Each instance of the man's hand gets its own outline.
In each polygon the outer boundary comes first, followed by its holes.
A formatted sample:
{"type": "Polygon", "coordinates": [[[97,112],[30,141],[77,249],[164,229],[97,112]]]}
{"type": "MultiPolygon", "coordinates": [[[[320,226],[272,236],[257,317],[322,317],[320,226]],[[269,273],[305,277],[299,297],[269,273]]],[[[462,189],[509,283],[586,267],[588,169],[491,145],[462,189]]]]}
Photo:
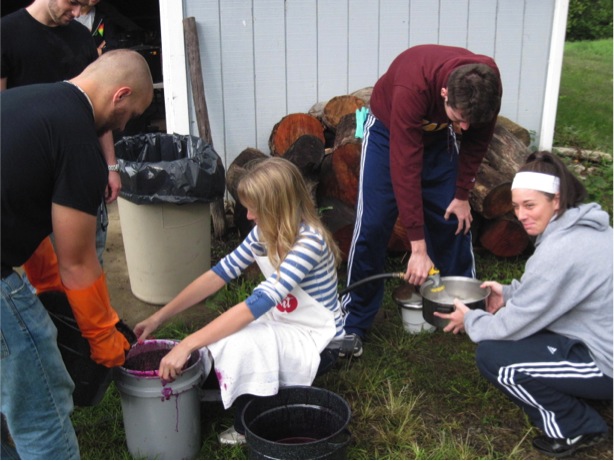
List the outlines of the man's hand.
{"type": "Polygon", "coordinates": [[[470,231],[472,219],[471,210],[468,200],[461,200],[454,198],[446,210],[444,217],[444,219],[448,220],[452,214],[456,215],[458,220],[458,227],[455,233],[457,235],[464,230],[463,234],[467,234],[470,231]]]}
{"type": "Polygon", "coordinates": [[[418,286],[425,282],[429,271],[434,265],[427,252],[425,240],[411,241],[411,253],[404,279],[409,283],[418,286]]]}
{"type": "Polygon", "coordinates": [[[116,200],[119,195],[122,186],[120,177],[119,172],[109,171],[108,179],[108,183],[105,192],[105,200],[107,204],[109,204],[116,200]]]}
{"type": "Polygon", "coordinates": [[[103,40],[97,48],[98,57],[99,55],[100,57],[103,53],[106,46],[106,41],[103,40]]]}

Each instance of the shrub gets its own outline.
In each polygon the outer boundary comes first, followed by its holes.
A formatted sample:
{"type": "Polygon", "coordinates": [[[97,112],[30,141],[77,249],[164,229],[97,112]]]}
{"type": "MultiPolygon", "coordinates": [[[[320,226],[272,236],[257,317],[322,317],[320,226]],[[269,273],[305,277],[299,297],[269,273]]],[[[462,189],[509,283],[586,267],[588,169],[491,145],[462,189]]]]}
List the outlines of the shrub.
{"type": "Polygon", "coordinates": [[[570,41],[591,40],[607,38],[612,38],[613,34],[613,0],[570,0],[569,5],[566,40],[570,41]]]}

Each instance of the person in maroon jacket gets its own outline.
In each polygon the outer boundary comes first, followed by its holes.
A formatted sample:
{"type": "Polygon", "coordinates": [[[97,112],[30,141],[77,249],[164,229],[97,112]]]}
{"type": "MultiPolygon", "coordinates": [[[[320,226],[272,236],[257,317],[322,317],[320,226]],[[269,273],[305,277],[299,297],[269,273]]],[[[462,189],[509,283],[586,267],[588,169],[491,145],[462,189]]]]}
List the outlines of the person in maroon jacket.
{"type": "MultiPolygon", "coordinates": [[[[425,281],[431,268],[438,268],[442,276],[461,276],[476,277],[470,231],[472,218],[468,198],[476,173],[491,140],[500,106],[502,87],[499,71],[493,59],[462,48],[437,45],[421,45],[407,49],[395,59],[388,70],[375,84],[370,101],[370,112],[365,121],[355,227],[348,259],[348,285],[384,271],[387,245],[398,216],[412,247],[404,278],[409,284],[420,285],[425,281]]],[[[354,356],[362,355],[362,341],[369,330],[383,298],[384,282],[377,279],[351,290],[343,299],[346,332],[354,344],[354,356]]]]}

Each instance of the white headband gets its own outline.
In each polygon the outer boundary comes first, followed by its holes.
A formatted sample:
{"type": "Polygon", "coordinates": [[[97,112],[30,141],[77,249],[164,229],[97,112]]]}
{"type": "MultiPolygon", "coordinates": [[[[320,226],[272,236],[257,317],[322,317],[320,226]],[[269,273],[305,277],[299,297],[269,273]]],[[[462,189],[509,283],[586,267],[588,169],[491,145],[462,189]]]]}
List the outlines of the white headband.
{"type": "Polygon", "coordinates": [[[515,175],[511,188],[512,189],[528,189],[535,190],[551,194],[555,194],[559,192],[560,182],[559,178],[555,176],[536,172],[520,172],[515,175]]]}

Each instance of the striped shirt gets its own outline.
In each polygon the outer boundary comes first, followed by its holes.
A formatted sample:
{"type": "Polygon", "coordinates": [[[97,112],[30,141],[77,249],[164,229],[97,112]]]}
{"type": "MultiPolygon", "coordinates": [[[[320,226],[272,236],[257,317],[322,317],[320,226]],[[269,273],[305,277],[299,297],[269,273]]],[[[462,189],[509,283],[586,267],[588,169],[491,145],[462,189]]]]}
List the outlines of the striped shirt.
{"type": "MultiPolygon", "coordinates": [[[[279,267],[279,272],[275,271],[265,280],[258,285],[245,302],[256,319],[281,302],[297,286],[333,313],[337,330],[335,339],[343,336],[343,321],[337,289],[337,274],[333,255],[322,236],[317,230],[303,223],[296,242],[279,267]]],[[[211,269],[227,283],[236,278],[250,265],[256,261],[256,257],[266,256],[267,252],[264,244],[258,240],[257,226],[256,225],[242,243],[211,269]]]]}

